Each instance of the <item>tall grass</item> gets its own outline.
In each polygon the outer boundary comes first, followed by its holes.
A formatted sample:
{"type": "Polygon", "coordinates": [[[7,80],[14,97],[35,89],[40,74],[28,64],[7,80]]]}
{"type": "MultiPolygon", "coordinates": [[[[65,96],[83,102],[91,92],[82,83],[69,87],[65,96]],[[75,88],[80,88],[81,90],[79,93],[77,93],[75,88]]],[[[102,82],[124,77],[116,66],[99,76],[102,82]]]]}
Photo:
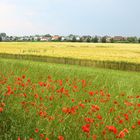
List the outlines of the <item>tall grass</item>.
{"type": "Polygon", "coordinates": [[[119,61],[121,62],[109,61],[110,60],[106,61],[93,60],[81,59],[72,58],[62,57],[47,56],[31,55],[27,55],[15,54],[11,54],[1,53],[0,56],[2,58],[8,58],[15,59],[28,60],[37,61],[53,63],[67,64],[76,65],[92,67],[104,68],[111,69],[121,70],[130,71],[138,71],[139,73],[140,69],[140,64],[127,62],[119,61]]]}
{"type": "Polygon", "coordinates": [[[140,91],[140,75],[136,72],[129,72],[101,69],[59,64],[54,64],[26,61],[20,60],[0,59],[0,106],[1,110],[0,115],[0,139],[10,140],[9,139],[15,140],[18,139],[32,139],[39,140],[37,139],[64,140],[82,140],[91,139],[104,140],[108,139],[113,140],[119,138],[130,140],[136,140],[140,137],[139,133],[140,129],[139,101],[140,97],[139,95],[140,91]]]}

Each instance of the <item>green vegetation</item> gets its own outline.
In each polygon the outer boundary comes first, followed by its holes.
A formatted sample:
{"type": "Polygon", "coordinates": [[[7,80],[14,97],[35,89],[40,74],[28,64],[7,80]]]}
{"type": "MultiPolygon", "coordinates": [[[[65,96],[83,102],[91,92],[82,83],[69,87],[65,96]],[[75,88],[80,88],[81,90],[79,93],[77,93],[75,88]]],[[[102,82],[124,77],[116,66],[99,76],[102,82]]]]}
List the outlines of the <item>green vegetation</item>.
{"type": "Polygon", "coordinates": [[[29,139],[36,140],[40,139],[47,140],[88,140],[101,140],[122,138],[128,140],[138,140],[140,136],[139,132],[140,130],[140,117],[139,113],[140,105],[139,99],[140,87],[140,74],[136,72],[129,72],[92,68],[59,64],[50,64],[50,63],[13,60],[7,59],[0,59],[0,139],[4,140],[29,139]]]}

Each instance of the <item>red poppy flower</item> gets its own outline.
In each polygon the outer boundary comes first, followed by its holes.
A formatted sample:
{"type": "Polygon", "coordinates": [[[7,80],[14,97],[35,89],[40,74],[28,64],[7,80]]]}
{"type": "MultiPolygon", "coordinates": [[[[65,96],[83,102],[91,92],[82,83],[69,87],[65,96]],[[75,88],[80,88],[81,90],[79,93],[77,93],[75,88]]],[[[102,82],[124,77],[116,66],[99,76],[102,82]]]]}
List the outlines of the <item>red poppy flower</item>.
{"type": "Polygon", "coordinates": [[[40,137],[43,138],[44,138],[44,134],[40,134],[40,137]]]}
{"type": "Polygon", "coordinates": [[[3,112],[3,108],[1,106],[0,108],[0,112],[3,112]]]}
{"type": "Polygon", "coordinates": [[[36,127],[35,132],[38,133],[39,131],[38,127],[37,129],[36,127]]]}
{"type": "Polygon", "coordinates": [[[93,93],[95,92],[91,91],[90,90],[89,95],[93,96],[95,94],[93,93]]]}
{"type": "Polygon", "coordinates": [[[134,125],[132,125],[132,129],[135,129],[137,127],[134,125]]]}
{"type": "Polygon", "coordinates": [[[140,125],[140,120],[138,120],[137,124],[140,125]]]}
{"type": "Polygon", "coordinates": [[[102,120],[102,116],[101,115],[97,115],[97,118],[100,120],[102,120]]]}
{"type": "Polygon", "coordinates": [[[122,131],[121,131],[118,136],[118,138],[124,138],[125,137],[125,133],[122,131]]]}
{"type": "Polygon", "coordinates": [[[96,140],[97,138],[96,134],[95,136],[94,134],[92,137],[92,140],[96,140]]]}
{"type": "Polygon", "coordinates": [[[58,136],[58,140],[64,140],[64,137],[62,136],[58,136]]]}
{"type": "Polygon", "coordinates": [[[82,130],[87,133],[91,132],[90,131],[90,124],[85,124],[87,125],[82,126],[82,130]]]}
{"type": "Polygon", "coordinates": [[[93,123],[95,121],[93,119],[89,118],[85,118],[85,121],[88,123],[93,123]]]}
{"type": "Polygon", "coordinates": [[[26,76],[24,75],[22,75],[22,79],[25,79],[26,76]]]}
{"type": "Polygon", "coordinates": [[[115,126],[107,126],[108,130],[114,133],[115,135],[117,132],[117,130],[115,126]]]}
{"type": "Polygon", "coordinates": [[[92,105],[92,111],[95,112],[100,110],[100,107],[97,105],[92,105]]]}

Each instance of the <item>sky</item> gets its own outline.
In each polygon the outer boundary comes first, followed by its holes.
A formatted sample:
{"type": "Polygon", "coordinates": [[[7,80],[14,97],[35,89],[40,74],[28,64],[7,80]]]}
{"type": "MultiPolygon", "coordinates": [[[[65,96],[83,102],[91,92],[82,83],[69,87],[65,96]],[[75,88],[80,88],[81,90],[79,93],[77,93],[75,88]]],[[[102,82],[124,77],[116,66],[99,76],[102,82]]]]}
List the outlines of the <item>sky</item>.
{"type": "Polygon", "coordinates": [[[41,34],[64,35],[74,34],[79,35],[108,35],[113,36],[117,35],[128,36],[136,36],[140,37],[140,0],[0,0],[0,32],[5,32],[9,35],[28,35],[41,34]]]}

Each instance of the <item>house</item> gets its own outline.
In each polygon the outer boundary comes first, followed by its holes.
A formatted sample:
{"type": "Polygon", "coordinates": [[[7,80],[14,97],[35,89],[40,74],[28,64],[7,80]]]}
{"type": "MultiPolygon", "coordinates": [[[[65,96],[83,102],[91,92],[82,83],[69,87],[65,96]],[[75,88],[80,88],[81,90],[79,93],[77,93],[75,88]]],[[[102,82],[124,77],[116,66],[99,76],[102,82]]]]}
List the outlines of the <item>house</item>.
{"type": "Polygon", "coordinates": [[[126,39],[124,37],[120,36],[114,36],[113,40],[116,41],[124,41],[126,39]]]}
{"type": "Polygon", "coordinates": [[[52,41],[56,41],[61,40],[61,37],[58,35],[54,35],[51,39],[52,41]]]}
{"type": "Polygon", "coordinates": [[[111,42],[112,37],[110,36],[105,36],[106,38],[106,42],[109,43],[111,42]]]}
{"type": "Polygon", "coordinates": [[[61,39],[61,41],[67,41],[67,38],[64,36],[62,36],[61,39]]]}
{"type": "Polygon", "coordinates": [[[88,42],[89,39],[89,42],[92,38],[92,37],[88,35],[85,35],[81,37],[81,40],[84,42],[88,42]]]}
{"type": "Polygon", "coordinates": [[[80,36],[74,36],[76,37],[76,41],[80,41],[81,37],[80,39],[80,36]]]}
{"type": "Polygon", "coordinates": [[[41,37],[40,41],[51,41],[52,38],[50,37],[41,37]]]}
{"type": "Polygon", "coordinates": [[[40,41],[41,37],[39,36],[34,36],[33,40],[36,41],[40,41]]]}

